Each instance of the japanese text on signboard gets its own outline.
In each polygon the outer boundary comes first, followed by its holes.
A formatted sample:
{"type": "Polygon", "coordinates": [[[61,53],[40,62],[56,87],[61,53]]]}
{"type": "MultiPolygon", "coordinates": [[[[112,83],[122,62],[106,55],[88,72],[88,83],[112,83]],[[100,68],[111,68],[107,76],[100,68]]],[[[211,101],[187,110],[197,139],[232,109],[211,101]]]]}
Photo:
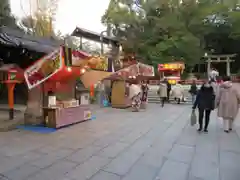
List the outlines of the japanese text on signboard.
{"type": "Polygon", "coordinates": [[[24,76],[27,83],[29,89],[33,88],[37,86],[42,83],[48,79],[56,73],[62,68],[62,60],[61,49],[59,49],[55,51],[47,56],[44,57],[36,62],[31,66],[24,72],[24,76]]]}

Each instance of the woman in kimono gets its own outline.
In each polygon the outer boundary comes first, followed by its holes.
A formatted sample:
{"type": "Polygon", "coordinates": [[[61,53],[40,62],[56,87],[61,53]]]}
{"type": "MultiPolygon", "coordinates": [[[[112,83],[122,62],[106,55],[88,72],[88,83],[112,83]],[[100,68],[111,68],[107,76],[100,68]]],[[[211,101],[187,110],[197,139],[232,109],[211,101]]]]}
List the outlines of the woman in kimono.
{"type": "Polygon", "coordinates": [[[129,94],[129,98],[130,98],[132,102],[131,104],[133,112],[138,112],[140,108],[141,102],[141,89],[139,85],[135,84],[131,84],[129,88],[130,93],[129,94]]]}

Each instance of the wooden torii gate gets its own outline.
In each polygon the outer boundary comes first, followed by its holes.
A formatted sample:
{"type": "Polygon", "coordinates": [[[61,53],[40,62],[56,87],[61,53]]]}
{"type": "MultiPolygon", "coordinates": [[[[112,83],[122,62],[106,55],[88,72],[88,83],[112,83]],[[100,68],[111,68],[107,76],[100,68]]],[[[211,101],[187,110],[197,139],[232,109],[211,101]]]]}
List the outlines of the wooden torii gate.
{"type": "Polygon", "coordinates": [[[206,63],[207,61],[207,67],[208,75],[211,71],[211,63],[226,63],[226,75],[229,76],[231,75],[231,62],[233,62],[236,60],[232,59],[237,55],[235,54],[232,54],[228,55],[208,55],[204,57],[207,58],[206,63]]]}

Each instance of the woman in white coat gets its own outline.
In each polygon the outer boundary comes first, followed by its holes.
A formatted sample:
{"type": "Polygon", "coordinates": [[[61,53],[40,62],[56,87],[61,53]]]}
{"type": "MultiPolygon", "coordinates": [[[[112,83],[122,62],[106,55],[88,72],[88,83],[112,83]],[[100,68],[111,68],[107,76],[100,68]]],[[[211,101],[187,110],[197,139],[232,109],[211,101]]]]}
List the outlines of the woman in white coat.
{"type": "Polygon", "coordinates": [[[171,94],[173,98],[177,101],[178,104],[180,104],[181,100],[185,99],[184,98],[184,90],[182,86],[182,85],[177,83],[173,88],[172,90],[172,94],[171,94]]]}

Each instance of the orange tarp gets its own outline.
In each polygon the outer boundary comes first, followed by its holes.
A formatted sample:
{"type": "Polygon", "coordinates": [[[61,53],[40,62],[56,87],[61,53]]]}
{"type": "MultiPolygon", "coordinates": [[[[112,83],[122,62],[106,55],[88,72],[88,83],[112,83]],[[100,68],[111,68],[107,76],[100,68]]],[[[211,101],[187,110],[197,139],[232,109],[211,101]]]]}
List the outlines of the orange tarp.
{"type": "Polygon", "coordinates": [[[85,87],[88,88],[92,85],[97,83],[97,82],[102,80],[108,77],[112,74],[113,74],[112,72],[98,71],[94,70],[90,70],[86,72],[80,77],[80,78],[85,87]]]}

